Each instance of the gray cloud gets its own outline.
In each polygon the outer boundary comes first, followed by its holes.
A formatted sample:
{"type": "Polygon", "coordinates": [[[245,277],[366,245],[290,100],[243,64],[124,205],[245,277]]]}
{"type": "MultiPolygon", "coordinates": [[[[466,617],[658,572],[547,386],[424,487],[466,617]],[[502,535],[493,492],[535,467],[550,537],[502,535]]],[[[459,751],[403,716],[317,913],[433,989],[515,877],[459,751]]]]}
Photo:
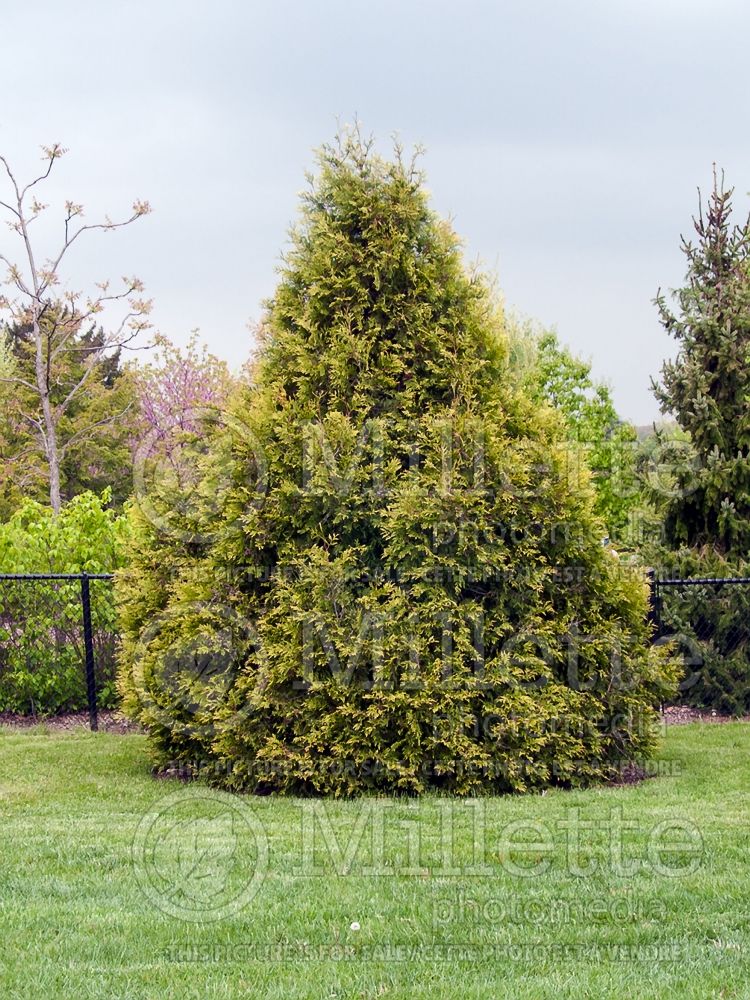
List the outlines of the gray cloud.
{"type": "Polygon", "coordinates": [[[748,92],[744,50],[750,27],[750,11],[741,2],[543,0],[527,5],[470,0],[462,5],[436,0],[336,0],[257,2],[95,4],[70,1],[4,4],[2,62],[5,101],[0,112],[0,147],[30,170],[39,143],[60,140],[71,148],[47,197],[77,197],[94,211],[124,211],[135,196],[149,198],[157,211],[134,228],[83,250],[71,281],[137,270],[156,300],[155,317],[162,330],[180,341],[197,325],[216,352],[239,364],[251,346],[245,324],[274,288],[274,270],[315,147],[355,114],[384,141],[393,132],[427,147],[425,166],[436,209],[452,216],[471,253],[496,268],[509,303],[557,329],[565,342],[593,360],[596,374],[612,382],[621,412],[640,423],[658,416],[647,382],[672,346],[659,327],[650,302],[658,286],[675,286],[682,276],[679,233],[688,231],[697,185],[708,186],[712,161],[723,164],[744,208],[750,138],[745,123],[748,92]]]}

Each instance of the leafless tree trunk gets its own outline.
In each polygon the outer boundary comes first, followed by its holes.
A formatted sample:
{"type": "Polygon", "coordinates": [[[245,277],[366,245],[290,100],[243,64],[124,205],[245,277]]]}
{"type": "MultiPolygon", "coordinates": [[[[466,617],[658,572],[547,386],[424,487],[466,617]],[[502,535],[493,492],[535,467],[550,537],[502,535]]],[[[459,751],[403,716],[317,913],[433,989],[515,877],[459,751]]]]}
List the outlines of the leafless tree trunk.
{"type": "Polygon", "coordinates": [[[110,292],[106,281],[97,284],[95,294],[84,297],[78,292],[56,293],[63,261],[72,245],[83,233],[98,230],[108,231],[128,225],[150,211],[148,202],[135,201],[130,217],[122,221],[82,224],[83,206],[70,201],[65,204],[64,233],[62,243],[56,254],[38,263],[29,230],[31,225],[47,206],[38,201],[32,189],[48,178],[55,163],[65,152],[61,145],[43,148],[46,169],[24,186],[20,185],[5,156],[0,155],[0,159],[11,185],[12,197],[7,201],[0,200],[0,207],[10,213],[9,226],[20,242],[22,265],[13,261],[8,253],[0,252],[0,260],[8,269],[3,285],[11,290],[11,296],[0,295],[0,308],[15,325],[29,327],[33,341],[35,380],[33,384],[9,371],[0,375],[0,381],[26,386],[39,398],[39,414],[26,416],[39,435],[48,467],[50,505],[58,513],[61,505],[61,458],[68,443],[60,440],[60,422],[74,399],[84,388],[100,360],[110,351],[127,345],[148,326],[149,301],[137,297],[143,286],[137,278],[126,278],[121,292],[110,292]],[[73,350],[73,337],[89,321],[99,322],[103,311],[115,302],[125,305],[125,314],[111,331],[94,347],[87,349],[82,375],[61,402],[53,403],[51,390],[57,362],[65,350],[73,350]]]}

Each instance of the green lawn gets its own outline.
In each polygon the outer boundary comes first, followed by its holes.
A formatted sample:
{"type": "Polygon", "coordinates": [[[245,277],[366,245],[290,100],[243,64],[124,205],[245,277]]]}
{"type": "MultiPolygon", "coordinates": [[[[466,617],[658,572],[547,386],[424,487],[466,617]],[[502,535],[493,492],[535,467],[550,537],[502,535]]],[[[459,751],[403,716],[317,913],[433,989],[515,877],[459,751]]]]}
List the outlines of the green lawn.
{"type": "Polygon", "coordinates": [[[0,730],[0,998],[140,998],[296,997],[549,998],[750,997],[750,835],[750,724],[676,726],[667,733],[658,776],[633,787],[462,802],[431,797],[420,801],[373,799],[344,803],[265,798],[231,800],[194,786],[151,779],[142,736],[0,730]]]}

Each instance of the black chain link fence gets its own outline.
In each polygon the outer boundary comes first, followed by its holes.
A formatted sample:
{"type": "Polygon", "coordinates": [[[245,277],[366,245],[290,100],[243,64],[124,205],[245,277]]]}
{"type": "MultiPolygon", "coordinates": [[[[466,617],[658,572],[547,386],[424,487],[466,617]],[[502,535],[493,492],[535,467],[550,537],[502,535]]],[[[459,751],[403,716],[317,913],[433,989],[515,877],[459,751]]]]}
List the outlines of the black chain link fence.
{"type": "MultiPolygon", "coordinates": [[[[115,657],[117,634],[112,574],[39,574],[0,574],[0,711],[36,715],[88,709],[91,729],[97,729],[97,709],[115,707],[118,699],[115,684],[115,657]]],[[[680,688],[679,703],[732,715],[750,713],[750,577],[661,579],[651,576],[651,615],[655,629],[655,642],[671,641],[685,662],[685,672],[680,688]]]]}
{"type": "Polygon", "coordinates": [[[750,577],[657,579],[652,576],[652,612],[656,641],[672,641],[685,662],[685,672],[680,688],[679,703],[724,714],[744,715],[750,712],[750,577]]]}
{"type": "Polygon", "coordinates": [[[96,729],[98,708],[116,705],[115,672],[116,618],[111,574],[40,574],[0,574],[0,711],[34,715],[88,709],[91,729],[96,729]]]}

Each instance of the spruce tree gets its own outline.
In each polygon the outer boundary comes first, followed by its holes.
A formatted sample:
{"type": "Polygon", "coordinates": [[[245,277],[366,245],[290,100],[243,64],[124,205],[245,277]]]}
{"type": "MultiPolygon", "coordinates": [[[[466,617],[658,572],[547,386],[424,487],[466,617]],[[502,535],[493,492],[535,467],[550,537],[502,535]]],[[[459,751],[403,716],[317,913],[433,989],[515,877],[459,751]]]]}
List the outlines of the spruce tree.
{"type": "MultiPolygon", "coordinates": [[[[701,203],[694,224],[696,242],[683,239],[682,246],[688,265],[685,285],[675,293],[677,310],[672,311],[661,293],[656,300],[664,327],[679,343],[677,358],[664,364],[661,383],[653,385],[663,411],[672,415],[689,438],[692,454],[675,465],[669,500],[663,501],[665,549],[655,557],[661,561],[661,572],[668,577],[717,578],[750,575],[747,556],[750,545],[750,347],[750,220],[732,225],[732,191],[717,176],[705,210],[701,203]]],[[[665,632],[688,637],[690,662],[681,689],[681,699],[695,706],[740,714],[750,711],[748,601],[745,587],[708,586],[670,589],[663,595],[662,626],[665,632]]]]}
{"type": "Polygon", "coordinates": [[[656,300],[663,326],[679,345],[678,355],[663,365],[661,383],[652,385],[663,412],[673,416],[690,437],[697,461],[683,466],[677,473],[676,495],[666,510],[666,537],[671,546],[710,547],[724,555],[744,558],[750,547],[750,370],[747,361],[750,350],[750,219],[738,226],[731,223],[732,193],[714,176],[714,186],[705,210],[701,204],[694,222],[696,242],[683,239],[682,246],[687,262],[686,284],[675,293],[678,311],[672,311],[662,293],[656,300]]]}
{"type": "Polygon", "coordinates": [[[525,393],[511,366],[501,311],[483,275],[466,270],[455,233],[430,210],[419,171],[399,153],[387,163],[354,131],[323,149],[269,307],[254,375],[215,435],[199,496],[179,529],[149,522],[144,509],[134,509],[135,558],[119,581],[124,638],[119,679],[128,710],[146,726],[157,765],[176,761],[233,789],[348,794],[370,789],[417,793],[433,786],[460,794],[580,784],[611,776],[624,761],[649,753],[654,745],[654,707],[674,683],[670,664],[648,646],[644,582],[625,573],[603,546],[588,472],[570,464],[561,424],[551,409],[525,393]]]}

